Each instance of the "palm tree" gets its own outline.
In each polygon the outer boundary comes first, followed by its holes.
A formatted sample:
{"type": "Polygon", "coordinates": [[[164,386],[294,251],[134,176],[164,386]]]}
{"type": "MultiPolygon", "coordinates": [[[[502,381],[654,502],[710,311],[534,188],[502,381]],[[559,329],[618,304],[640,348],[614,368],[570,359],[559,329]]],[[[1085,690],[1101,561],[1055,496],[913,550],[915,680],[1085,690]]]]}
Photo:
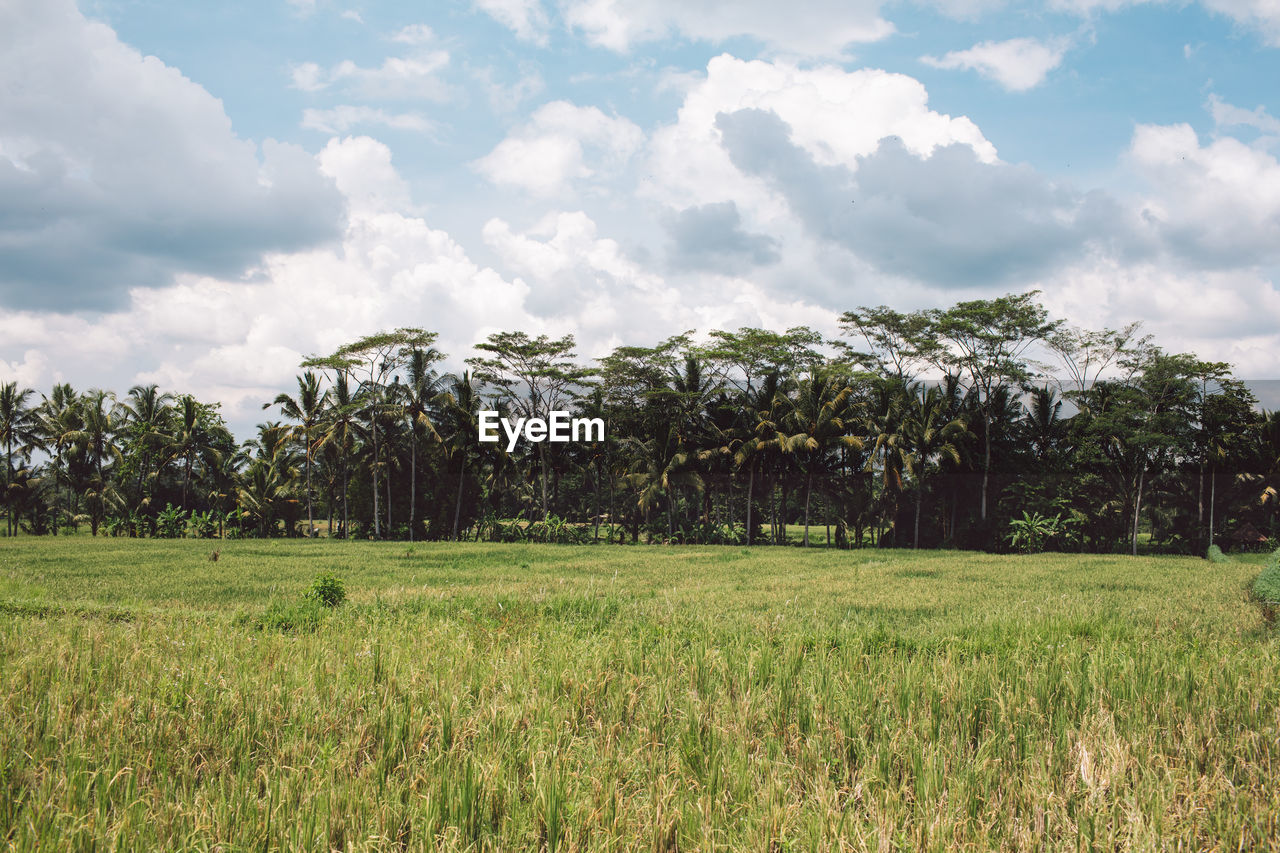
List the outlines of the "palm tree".
{"type": "Polygon", "coordinates": [[[30,389],[19,390],[16,381],[0,385],[0,442],[5,446],[6,460],[6,528],[8,535],[13,536],[17,530],[8,489],[14,479],[14,471],[12,462],[14,445],[21,447],[39,443],[39,425],[35,410],[27,406],[27,400],[35,392],[30,389]]]}
{"type": "Polygon", "coordinates": [[[449,460],[456,461],[458,468],[458,478],[451,538],[456,541],[459,536],[459,523],[468,457],[475,444],[478,431],[478,414],[481,403],[479,385],[466,370],[460,375],[453,377],[449,389],[438,394],[435,401],[441,410],[442,426],[447,425],[444,434],[436,433],[446,451],[449,460]]]}
{"type": "MultiPolygon", "coordinates": [[[[413,541],[417,517],[416,513],[417,499],[417,432],[420,427],[431,437],[438,441],[440,437],[429,415],[434,401],[439,394],[443,379],[431,369],[431,364],[440,359],[440,355],[434,348],[429,350],[414,349],[409,355],[407,383],[398,386],[402,409],[407,421],[411,455],[410,474],[410,488],[409,541],[413,541]]],[[[457,522],[455,517],[455,540],[457,522]]]]}
{"type": "Polygon", "coordinates": [[[680,448],[677,431],[673,426],[666,432],[665,441],[654,438],[643,440],[632,436],[623,440],[629,451],[629,463],[623,480],[637,491],[637,507],[648,520],[652,508],[665,499],[668,512],[668,540],[674,539],[675,490],[679,488],[691,488],[700,492],[704,487],[703,479],[693,467],[693,456],[687,451],[680,448]]]}
{"type": "Polygon", "coordinates": [[[110,392],[94,389],[85,393],[80,401],[81,428],[67,435],[82,453],[89,468],[89,482],[85,492],[86,505],[90,513],[91,533],[95,536],[109,506],[120,504],[120,497],[106,476],[104,465],[106,461],[118,462],[123,458],[116,442],[116,434],[119,423],[119,408],[110,392]]]}
{"type": "Polygon", "coordinates": [[[208,468],[214,468],[218,465],[222,454],[217,447],[230,437],[223,428],[210,423],[205,414],[205,407],[189,394],[179,398],[174,425],[174,431],[165,442],[169,459],[182,462],[183,478],[181,505],[183,509],[187,509],[190,483],[197,462],[208,468]]]}
{"type": "Polygon", "coordinates": [[[349,537],[349,480],[351,460],[361,433],[357,420],[358,404],[351,393],[347,373],[340,370],[336,375],[329,399],[329,404],[320,427],[320,436],[315,443],[316,449],[332,451],[337,454],[340,469],[343,513],[342,528],[343,539],[349,537]]]}
{"type": "Polygon", "coordinates": [[[313,445],[312,437],[318,428],[324,415],[329,391],[321,391],[319,376],[312,371],[307,371],[297,378],[298,393],[296,398],[284,393],[277,395],[272,404],[264,404],[264,409],[272,405],[280,406],[283,416],[297,422],[289,437],[300,441],[305,449],[304,463],[308,526],[307,531],[308,538],[314,534],[313,494],[311,477],[313,445]]]}
{"type": "Polygon", "coordinates": [[[941,457],[959,465],[960,455],[955,440],[967,432],[965,423],[959,419],[948,419],[950,404],[945,393],[936,386],[915,385],[902,400],[906,405],[899,426],[901,457],[907,471],[915,481],[916,491],[913,548],[919,549],[920,520],[926,481],[934,459],[941,457]]]}
{"type": "Polygon", "coordinates": [[[739,469],[745,464],[748,470],[748,481],[746,505],[746,533],[748,546],[754,541],[753,512],[754,489],[757,470],[759,466],[758,456],[770,446],[769,440],[777,434],[776,421],[785,401],[785,395],[781,394],[781,374],[775,371],[765,375],[759,388],[745,390],[742,397],[743,423],[736,436],[735,464],[739,469]]]}
{"type": "Polygon", "coordinates": [[[783,429],[772,441],[781,453],[796,455],[800,460],[805,476],[805,515],[803,545],[808,548],[809,538],[811,497],[815,470],[823,465],[831,451],[841,448],[862,449],[862,439],[850,433],[853,423],[853,411],[849,403],[853,392],[850,386],[838,381],[834,375],[821,373],[811,376],[799,384],[797,396],[783,420],[783,429]]]}
{"type": "Polygon", "coordinates": [[[884,515],[896,514],[898,497],[903,489],[902,475],[905,464],[905,440],[902,434],[902,421],[906,398],[908,394],[906,381],[896,377],[879,378],[873,385],[871,398],[864,414],[863,430],[870,440],[871,447],[865,466],[866,471],[871,472],[879,468],[881,489],[879,499],[884,515]]]}
{"type": "Polygon", "coordinates": [[[69,518],[73,514],[72,505],[73,490],[66,452],[73,444],[69,435],[82,427],[79,411],[79,397],[69,383],[54,384],[51,395],[45,398],[40,408],[40,427],[45,445],[52,455],[51,465],[53,470],[55,501],[55,511],[52,532],[57,533],[59,516],[56,512],[58,481],[65,481],[67,486],[66,512],[69,518]]]}
{"type": "Polygon", "coordinates": [[[149,503],[149,498],[144,498],[144,484],[149,477],[150,451],[152,447],[162,447],[168,438],[165,432],[171,412],[172,395],[159,392],[156,384],[134,386],[130,389],[128,399],[120,405],[121,412],[133,433],[132,439],[136,442],[138,455],[137,506],[142,507],[149,503]]]}

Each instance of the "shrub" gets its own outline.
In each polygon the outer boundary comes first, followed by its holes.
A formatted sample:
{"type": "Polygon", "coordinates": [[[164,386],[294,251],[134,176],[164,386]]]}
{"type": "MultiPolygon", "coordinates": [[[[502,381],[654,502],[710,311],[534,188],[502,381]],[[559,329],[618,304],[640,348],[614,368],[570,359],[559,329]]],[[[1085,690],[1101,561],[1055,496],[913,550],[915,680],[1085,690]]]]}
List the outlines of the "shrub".
{"type": "Polygon", "coordinates": [[[331,574],[327,573],[318,576],[314,579],[304,598],[317,602],[325,607],[336,607],[344,602],[346,598],[345,583],[339,578],[331,574]]]}
{"type": "Polygon", "coordinates": [[[1277,550],[1272,556],[1268,564],[1256,579],[1252,587],[1251,592],[1262,608],[1264,617],[1268,621],[1274,621],[1280,609],[1280,550],[1277,550]]]}
{"type": "Polygon", "coordinates": [[[1213,544],[1208,547],[1206,558],[1212,563],[1228,563],[1232,561],[1226,556],[1218,545],[1213,544]]]}
{"type": "Polygon", "coordinates": [[[279,601],[273,601],[259,617],[239,616],[237,622],[251,625],[259,630],[274,631],[284,633],[313,633],[319,626],[324,614],[323,607],[318,601],[309,599],[301,602],[287,604],[279,601]]]}
{"type": "Polygon", "coordinates": [[[170,502],[158,515],[156,533],[157,538],[175,539],[185,537],[187,525],[187,515],[181,510],[174,507],[170,502]]]}
{"type": "Polygon", "coordinates": [[[1013,549],[1022,553],[1037,553],[1043,551],[1050,540],[1062,531],[1062,523],[1059,516],[1048,517],[1036,512],[1029,514],[1024,511],[1022,519],[1014,519],[1009,522],[1008,540],[1013,549]]]}

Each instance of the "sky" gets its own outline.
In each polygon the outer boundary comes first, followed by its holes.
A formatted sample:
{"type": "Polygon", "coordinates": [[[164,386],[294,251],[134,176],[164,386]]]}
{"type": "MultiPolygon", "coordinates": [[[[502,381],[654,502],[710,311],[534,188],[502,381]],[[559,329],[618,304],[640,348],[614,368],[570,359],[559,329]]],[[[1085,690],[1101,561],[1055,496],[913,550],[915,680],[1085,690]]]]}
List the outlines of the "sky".
{"type": "Polygon", "coordinates": [[[165,0],[0,0],[0,378],[46,393],[55,381],[118,391],[143,383],[217,402],[241,439],[268,416],[261,404],[293,386],[301,361],[373,332],[406,325],[435,331],[454,368],[492,331],[575,336],[584,360],[693,329],[809,326],[834,336],[840,312],[868,304],[911,310],[1035,289],[1053,317],[1093,329],[1139,321],[1163,348],[1232,363],[1241,378],[1274,379],[1280,332],[1280,8],[1274,0],[1055,0],[1027,4],[988,0],[805,0],[441,0],[419,3],[330,0],[176,3],[165,0]]]}

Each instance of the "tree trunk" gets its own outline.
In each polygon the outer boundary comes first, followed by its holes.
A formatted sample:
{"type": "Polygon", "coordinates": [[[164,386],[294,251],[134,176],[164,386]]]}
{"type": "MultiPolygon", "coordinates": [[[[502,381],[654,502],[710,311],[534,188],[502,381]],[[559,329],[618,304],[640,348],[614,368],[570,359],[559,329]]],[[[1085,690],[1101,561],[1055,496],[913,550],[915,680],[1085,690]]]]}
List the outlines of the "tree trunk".
{"type": "Polygon", "coordinates": [[[749,468],[749,479],[746,502],[746,529],[747,545],[750,546],[754,542],[752,522],[752,508],[755,465],[754,460],[751,460],[749,468]]]}
{"type": "Polygon", "coordinates": [[[344,464],[343,471],[343,493],[342,497],[343,511],[343,524],[342,529],[343,539],[349,539],[349,468],[344,464]]]}
{"type": "Polygon", "coordinates": [[[304,458],[307,495],[308,526],[307,531],[307,537],[310,538],[314,535],[314,519],[312,493],[311,464],[311,456],[312,450],[309,438],[308,432],[304,430],[304,440],[306,443],[306,452],[304,458]]]}
{"type": "Polygon", "coordinates": [[[812,470],[807,474],[806,485],[804,531],[803,538],[803,547],[809,547],[810,509],[812,486],[812,470]]]}
{"type": "Polygon", "coordinates": [[[594,524],[593,543],[598,545],[599,535],[601,508],[601,485],[600,481],[601,477],[599,460],[597,456],[595,468],[595,484],[593,506],[593,520],[594,524]]]}
{"type": "Polygon", "coordinates": [[[462,500],[466,469],[464,456],[460,463],[460,469],[457,492],[456,491],[455,510],[452,531],[452,537],[453,541],[458,541],[459,531],[460,512],[462,500]]]}
{"type": "Polygon", "coordinates": [[[387,455],[387,471],[383,479],[386,493],[386,508],[387,512],[386,527],[386,534],[389,539],[394,537],[393,529],[392,506],[391,479],[393,446],[389,440],[386,444],[385,451],[387,455]]]}
{"type": "Polygon", "coordinates": [[[371,418],[371,425],[373,448],[371,471],[373,506],[374,539],[381,539],[379,495],[379,485],[376,471],[380,456],[375,413],[371,418]]]}
{"type": "MultiPolygon", "coordinates": [[[[411,504],[409,518],[409,540],[412,544],[414,540],[414,529],[416,525],[416,433],[411,420],[410,425],[411,453],[411,504]]],[[[456,521],[455,523],[455,537],[456,535],[456,521]]]]}
{"type": "Polygon", "coordinates": [[[548,485],[547,468],[545,446],[547,442],[543,441],[538,443],[540,470],[541,498],[542,520],[546,520],[548,516],[548,485]]]}
{"type": "Polygon", "coordinates": [[[981,490],[980,515],[981,519],[985,524],[987,517],[987,503],[991,457],[991,421],[989,412],[984,412],[984,466],[981,490]]]}
{"type": "Polygon", "coordinates": [[[914,528],[913,549],[919,550],[919,537],[921,513],[923,500],[923,486],[922,482],[917,482],[916,511],[915,510],[914,528]]]}
{"type": "Polygon", "coordinates": [[[1145,471],[1145,464],[1140,470],[1135,498],[1135,502],[1132,533],[1131,548],[1131,554],[1136,557],[1137,553],[1137,543],[1140,514],[1145,471]]]}
{"type": "Polygon", "coordinates": [[[1214,544],[1214,524],[1215,520],[1214,509],[1216,490],[1216,470],[1211,468],[1211,483],[1209,503],[1209,545],[1214,544]]]}
{"type": "Polygon", "coordinates": [[[12,436],[10,436],[6,442],[6,468],[7,474],[5,484],[6,533],[10,537],[15,536],[10,499],[11,492],[9,488],[12,482],[13,477],[12,454],[12,436]]]}

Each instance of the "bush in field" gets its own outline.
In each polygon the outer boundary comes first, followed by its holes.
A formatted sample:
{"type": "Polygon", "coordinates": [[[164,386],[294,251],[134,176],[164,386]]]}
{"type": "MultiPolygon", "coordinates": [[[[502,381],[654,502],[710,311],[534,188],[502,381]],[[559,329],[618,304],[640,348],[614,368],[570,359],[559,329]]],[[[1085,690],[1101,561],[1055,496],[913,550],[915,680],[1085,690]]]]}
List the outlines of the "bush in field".
{"type": "Polygon", "coordinates": [[[170,503],[158,515],[156,521],[156,537],[169,539],[184,538],[188,521],[186,512],[176,508],[170,503]]]}
{"type": "Polygon", "coordinates": [[[1218,545],[1213,544],[1208,547],[1206,557],[1210,563],[1229,563],[1231,559],[1226,556],[1218,545]]]}
{"type": "Polygon", "coordinates": [[[1062,532],[1062,523],[1059,516],[1045,516],[1038,512],[1029,514],[1024,511],[1022,519],[1012,519],[1009,524],[1008,541],[1014,550],[1023,553],[1038,553],[1044,550],[1050,539],[1062,532]]]}
{"type": "Polygon", "coordinates": [[[339,578],[329,573],[316,576],[304,597],[305,599],[315,601],[326,607],[337,607],[345,601],[346,595],[344,582],[339,578]]]}
{"type": "Polygon", "coordinates": [[[1252,586],[1251,592],[1262,608],[1264,616],[1268,621],[1274,621],[1280,610],[1280,550],[1277,550],[1272,556],[1268,564],[1259,575],[1252,586]]]}

